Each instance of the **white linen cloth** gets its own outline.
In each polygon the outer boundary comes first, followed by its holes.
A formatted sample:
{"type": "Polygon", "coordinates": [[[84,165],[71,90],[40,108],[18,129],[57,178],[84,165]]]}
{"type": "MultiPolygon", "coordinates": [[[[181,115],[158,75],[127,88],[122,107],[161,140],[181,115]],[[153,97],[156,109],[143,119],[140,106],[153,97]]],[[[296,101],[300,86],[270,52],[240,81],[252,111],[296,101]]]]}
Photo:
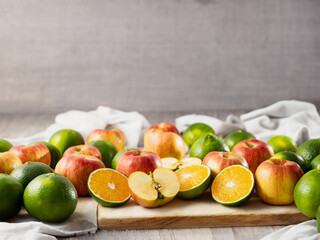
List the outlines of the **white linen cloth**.
{"type": "MultiPolygon", "coordinates": [[[[296,141],[298,145],[310,139],[320,137],[320,119],[319,114],[316,108],[313,104],[306,102],[291,100],[286,100],[284,101],[280,101],[267,107],[249,112],[242,115],[239,118],[233,115],[229,115],[225,122],[209,116],[199,115],[186,115],[177,118],[175,123],[179,131],[182,132],[190,125],[197,122],[202,122],[207,124],[213,128],[217,134],[220,134],[224,136],[235,130],[242,129],[250,132],[255,135],[258,140],[267,141],[273,136],[278,135],[287,135],[296,141]]],[[[320,233],[317,232],[315,219],[300,224],[288,226],[281,229],[264,237],[263,240],[311,240],[320,239],[320,233]]]]}
{"type": "Polygon", "coordinates": [[[267,141],[273,136],[278,135],[287,135],[296,141],[298,145],[309,139],[320,137],[320,118],[316,108],[313,104],[306,102],[291,100],[283,100],[264,108],[258,109],[242,115],[238,118],[237,116],[229,115],[224,122],[213,117],[202,115],[186,115],[177,118],[175,122],[176,126],[181,133],[190,125],[197,122],[202,122],[207,124],[215,130],[217,134],[220,134],[224,136],[235,130],[242,129],[250,132],[255,135],[258,140],[267,141]]]}
{"type": "MultiPolygon", "coordinates": [[[[11,139],[7,139],[14,145],[25,145],[37,141],[48,141],[53,134],[60,129],[69,128],[73,129],[81,133],[85,140],[88,134],[94,129],[117,128],[124,132],[126,140],[126,146],[131,147],[138,147],[139,139],[146,129],[150,125],[144,116],[136,112],[124,112],[107,107],[99,106],[96,110],[87,112],[75,110],[70,111],[57,115],[55,119],[55,123],[50,126],[44,131],[29,137],[11,139]]],[[[0,222],[0,239],[34,239],[38,240],[43,239],[55,239],[55,236],[67,236],[78,235],[88,233],[93,233],[98,229],[97,224],[97,205],[93,199],[80,197],[79,201],[76,209],[72,216],[64,222],[59,224],[47,223],[38,221],[31,217],[25,212],[20,214],[8,222],[0,222]]]]}

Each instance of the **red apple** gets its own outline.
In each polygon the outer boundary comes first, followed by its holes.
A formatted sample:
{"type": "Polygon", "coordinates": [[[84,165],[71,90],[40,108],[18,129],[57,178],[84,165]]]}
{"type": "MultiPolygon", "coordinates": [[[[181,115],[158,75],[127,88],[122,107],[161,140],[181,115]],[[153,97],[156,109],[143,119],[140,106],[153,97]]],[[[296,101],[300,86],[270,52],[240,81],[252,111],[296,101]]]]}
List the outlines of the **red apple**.
{"type": "Polygon", "coordinates": [[[129,177],[131,173],[138,171],[144,172],[148,174],[153,171],[157,168],[162,166],[161,163],[159,156],[156,153],[152,152],[145,151],[139,150],[131,150],[133,151],[124,152],[119,158],[117,163],[116,170],[122,173],[128,177],[129,177]]]}
{"type": "Polygon", "coordinates": [[[170,123],[165,122],[153,125],[147,129],[144,135],[144,147],[146,151],[150,151],[154,152],[159,155],[160,158],[173,157],[179,159],[183,158],[185,154],[186,150],[186,145],[184,141],[180,135],[177,129],[174,125],[170,123]]]}
{"type": "Polygon", "coordinates": [[[87,138],[87,143],[97,140],[105,140],[110,142],[115,145],[118,151],[122,150],[125,146],[125,136],[123,132],[121,130],[117,129],[108,130],[102,129],[97,129],[95,130],[94,130],[90,133],[89,134],[87,138]]]}
{"type": "Polygon", "coordinates": [[[96,147],[88,145],[77,145],[79,146],[74,146],[69,148],[64,152],[63,157],[72,154],[81,154],[91,156],[93,156],[101,160],[102,159],[101,156],[100,152],[96,147]]]}
{"type": "Polygon", "coordinates": [[[15,154],[11,152],[2,152],[4,153],[0,153],[0,173],[9,174],[17,167],[21,165],[22,165],[22,163],[18,156],[15,154]]]}
{"type": "Polygon", "coordinates": [[[269,204],[278,205],[285,205],[290,204],[294,201],[293,196],[294,188],[296,184],[303,174],[303,170],[301,168],[298,164],[294,162],[281,159],[269,159],[260,164],[256,171],[255,175],[256,181],[256,188],[258,196],[265,202],[269,204]]]}
{"type": "Polygon", "coordinates": [[[228,166],[235,165],[242,165],[246,167],[248,167],[248,165],[245,159],[239,155],[235,153],[229,152],[222,152],[214,151],[208,153],[203,160],[202,164],[205,165],[210,168],[213,177],[214,177],[222,170],[226,167],[228,166]]]}
{"type": "Polygon", "coordinates": [[[60,159],[55,168],[55,172],[64,176],[70,180],[75,187],[77,191],[79,196],[89,195],[87,183],[90,173],[97,169],[105,167],[104,163],[99,159],[95,157],[81,154],[70,154],[60,159]]]}
{"type": "Polygon", "coordinates": [[[20,159],[22,163],[31,162],[41,162],[46,164],[50,166],[51,159],[51,155],[49,150],[44,144],[40,143],[36,143],[26,146],[24,145],[20,145],[12,147],[9,151],[17,155],[20,159]]]}
{"type": "Polygon", "coordinates": [[[254,173],[259,165],[264,161],[268,159],[272,156],[274,155],[274,153],[272,147],[268,144],[260,140],[256,139],[249,139],[240,142],[233,147],[232,152],[237,154],[243,157],[247,162],[250,170],[254,173]]]}

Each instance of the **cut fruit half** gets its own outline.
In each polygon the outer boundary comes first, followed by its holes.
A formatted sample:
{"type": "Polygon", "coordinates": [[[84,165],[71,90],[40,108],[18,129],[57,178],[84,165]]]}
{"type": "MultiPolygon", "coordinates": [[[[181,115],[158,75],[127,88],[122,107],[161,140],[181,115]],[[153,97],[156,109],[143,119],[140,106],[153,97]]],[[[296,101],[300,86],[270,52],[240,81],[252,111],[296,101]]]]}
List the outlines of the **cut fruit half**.
{"type": "Polygon", "coordinates": [[[189,166],[182,168],[176,172],[180,182],[180,189],[178,195],[179,198],[186,199],[193,199],[198,197],[204,193],[208,188],[210,184],[211,180],[211,171],[207,166],[201,165],[192,165],[194,166],[189,166]]]}
{"type": "Polygon", "coordinates": [[[165,204],[172,200],[177,194],[179,190],[180,186],[179,180],[176,174],[171,170],[166,168],[160,167],[162,168],[157,168],[154,172],[149,175],[143,172],[138,171],[133,173],[129,176],[128,182],[130,191],[133,198],[137,203],[144,207],[152,208],[153,207],[157,207],[165,204]]]}
{"type": "Polygon", "coordinates": [[[88,179],[88,187],[90,195],[94,198],[94,200],[103,206],[110,207],[115,207],[120,206],[126,203],[131,197],[128,185],[128,180],[126,176],[119,172],[115,170],[108,168],[101,168],[96,170],[91,173],[88,179]]]}
{"type": "Polygon", "coordinates": [[[197,165],[201,165],[202,161],[198,158],[192,157],[184,158],[180,160],[177,159],[172,157],[166,157],[168,158],[163,158],[161,159],[162,165],[162,167],[164,167],[172,170],[175,171],[184,167],[188,166],[197,165]]]}
{"type": "Polygon", "coordinates": [[[254,189],[254,176],[252,172],[247,168],[241,165],[233,165],[223,169],[215,178],[213,182],[211,187],[211,191],[213,199],[222,204],[232,206],[237,206],[243,204],[250,199],[253,193],[254,189]]]}

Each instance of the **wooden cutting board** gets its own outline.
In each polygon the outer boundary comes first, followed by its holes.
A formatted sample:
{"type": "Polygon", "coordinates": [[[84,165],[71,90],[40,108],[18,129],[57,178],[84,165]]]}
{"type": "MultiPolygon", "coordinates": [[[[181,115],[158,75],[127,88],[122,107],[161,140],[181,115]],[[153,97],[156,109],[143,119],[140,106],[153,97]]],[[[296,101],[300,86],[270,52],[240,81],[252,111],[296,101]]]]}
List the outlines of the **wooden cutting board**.
{"type": "Polygon", "coordinates": [[[253,196],[246,204],[238,207],[225,207],[215,202],[211,197],[208,191],[203,196],[198,199],[187,201],[176,198],[168,204],[158,208],[150,209],[144,208],[136,204],[132,199],[125,205],[117,208],[109,208],[98,205],[98,222],[99,228],[109,230],[113,229],[117,230],[136,229],[179,228],[223,227],[238,226],[281,225],[286,225],[299,223],[309,219],[300,213],[294,204],[287,206],[273,206],[265,204],[258,198],[253,196]]]}

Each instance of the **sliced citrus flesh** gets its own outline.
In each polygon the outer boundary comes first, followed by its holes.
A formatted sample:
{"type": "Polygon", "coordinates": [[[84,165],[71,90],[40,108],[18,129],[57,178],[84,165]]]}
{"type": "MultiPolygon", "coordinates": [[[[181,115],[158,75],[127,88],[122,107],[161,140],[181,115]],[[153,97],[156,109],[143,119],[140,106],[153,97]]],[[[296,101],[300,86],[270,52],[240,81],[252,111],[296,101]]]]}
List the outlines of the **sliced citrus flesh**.
{"type": "Polygon", "coordinates": [[[88,187],[90,195],[94,198],[96,202],[97,202],[103,206],[111,207],[115,207],[120,206],[126,203],[131,197],[128,185],[128,180],[126,176],[119,172],[113,169],[107,168],[103,168],[95,170],[91,173],[88,179],[88,187]]]}
{"type": "Polygon", "coordinates": [[[179,179],[180,185],[180,189],[178,195],[179,198],[186,199],[193,199],[198,197],[204,193],[208,188],[210,184],[211,180],[211,171],[207,166],[201,165],[191,165],[193,166],[188,166],[180,169],[176,171],[176,173],[179,179]]]}
{"type": "Polygon", "coordinates": [[[244,203],[249,200],[252,195],[254,188],[254,176],[252,172],[247,168],[241,165],[232,165],[222,170],[215,178],[213,182],[211,187],[211,191],[213,199],[220,203],[224,205],[236,206],[244,203]]]}

